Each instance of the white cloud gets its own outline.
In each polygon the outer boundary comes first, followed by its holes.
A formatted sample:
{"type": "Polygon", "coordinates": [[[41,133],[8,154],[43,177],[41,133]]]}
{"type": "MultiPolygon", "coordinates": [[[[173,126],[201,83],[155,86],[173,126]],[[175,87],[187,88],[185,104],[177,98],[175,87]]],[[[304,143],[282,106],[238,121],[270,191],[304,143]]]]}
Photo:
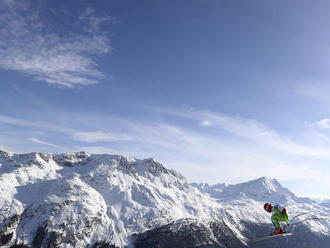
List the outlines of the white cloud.
{"type": "Polygon", "coordinates": [[[121,119],[117,119],[116,122],[121,124],[124,128],[126,132],[115,132],[117,131],[109,132],[100,131],[86,132],[74,132],[71,139],[88,143],[104,142],[127,141],[126,144],[134,144],[137,146],[141,146],[161,149],[174,150],[182,150],[184,147],[188,149],[199,143],[207,138],[188,131],[182,128],[173,125],[152,123],[144,124],[121,119]]]}
{"type": "Polygon", "coordinates": [[[212,126],[212,122],[208,120],[202,120],[200,123],[201,126],[208,127],[212,126]]]}
{"type": "Polygon", "coordinates": [[[33,126],[34,124],[35,123],[23,120],[10,117],[2,115],[0,115],[0,123],[11,124],[11,125],[22,126],[33,126]]]}
{"type": "Polygon", "coordinates": [[[311,124],[311,125],[321,129],[329,129],[330,127],[330,119],[326,119],[328,118],[324,119],[323,119],[315,123],[311,124]]]}
{"type": "Polygon", "coordinates": [[[100,142],[120,141],[131,141],[135,139],[134,137],[124,134],[119,134],[108,132],[99,131],[96,131],[92,132],[80,132],[74,133],[72,137],[74,140],[81,141],[89,143],[100,142]]]}
{"type": "Polygon", "coordinates": [[[38,144],[49,146],[56,148],[59,148],[60,146],[46,142],[36,138],[29,138],[28,140],[38,144]]]}
{"type": "Polygon", "coordinates": [[[326,78],[325,76],[324,81],[320,81],[314,80],[304,82],[300,82],[294,86],[292,92],[296,95],[304,98],[304,100],[308,99],[309,100],[313,100],[317,102],[315,103],[322,104],[321,107],[324,104],[329,104],[330,101],[329,98],[330,89],[327,76],[326,78]]]}
{"type": "Polygon", "coordinates": [[[86,23],[88,24],[84,27],[87,32],[91,32],[91,33],[100,31],[100,25],[101,27],[102,23],[107,22],[115,23],[116,21],[116,19],[112,17],[97,17],[96,18],[94,9],[90,8],[86,8],[84,12],[81,15],[79,19],[82,21],[88,22],[86,23]]]}
{"type": "Polygon", "coordinates": [[[42,130],[44,129],[61,133],[70,134],[76,133],[77,131],[73,129],[67,127],[59,126],[55,124],[40,122],[25,120],[20,119],[2,115],[0,115],[0,123],[12,125],[21,127],[30,128],[38,128],[42,130]]]}
{"type": "Polygon", "coordinates": [[[79,20],[87,22],[86,26],[93,26],[88,31],[82,32],[69,31],[61,33],[54,31],[57,24],[44,21],[40,16],[41,10],[36,7],[29,1],[8,1],[0,3],[0,66],[5,69],[18,71],[31,76],[36,80],[66,87],[72,87],[95,84],[103,77],[103,73],[98,70],[93,55],[100,55],[108,53],[111,51],[107,34],[100,31],[100,25],[109,18],[96,18],[94,13],[90,11],[88,17],[79,20]]]}
{"type": "Polygon", "coordinates": [[[322,145],[325,147],[329,145],[330,141],[329,132],[328,132],[330,128],[330,119],[326,118],[321,120],[313,122],[305,122],[305,127],[307,131],[306,133],[308,134],[310,138],[312,138],[318,142],[320,143],[324,142],[323,143],[322,145]]]}
{"type": "Polygon", "coordinates": [[[229,116],[223,114],[207,111],[203,111],[191,109],[178,110],[160,109],[155,109],[155,111],[162,112],[167,114],[189,119],[195,120],[199,122],[206,119],[212,122],[212,126],[235,136],[261,144],[266,145],[270,148],[278,150],[285,153],[296,155],[314,157],[314,158],[330,160],[330,149],[328,148],[311,146],[298,144],[285,137],[283,137],[270,128],[255,120],[229,116]]]}
{"type": "MultiPolygon", "coordinates": [[[[22,127],[35,128],[39,128],[65,134],[70,136],[72,140],[89,143],[102,142],[120,142],[124,141],[130,144],[135,144],[138,146],[148,146],[148,149],[156,150],[156,147],[163,149],[181,151],[186,153],[191,152],[198,155],[202,150],[206,154],[211,157],[218,154],[228,141],[219,142],[219,137],[209,136],[201,130],[189,130],[186,128],[167,124],[149,123],[145,124],[134,122],[128,120],[116,119],[116,123],[122,125],[122,131],[102,131],[98,130],[87,132],[53,124],[28,121],[0,115],[0,123],[8,124],[22,127]]],[[[273,130],[266,126],[254,120],[232,117],[206,111],[187,110],[181,111],[174,111],[162,110],[168,114],[175,115],[179,117],[191,119],[195,120],[199,123],[206,120],[212,124],[212,128],[227,132],[242,139],[241,143],[246,143],[252,146],[263,146],[269,150],[277,151],[289,155],[295,155],[303,157],[310,157],[316,159],[330,160],[330,150],[328,146],[323,147],[311,146],[296,143],[285,137],[281,136],[273,130]]]]}

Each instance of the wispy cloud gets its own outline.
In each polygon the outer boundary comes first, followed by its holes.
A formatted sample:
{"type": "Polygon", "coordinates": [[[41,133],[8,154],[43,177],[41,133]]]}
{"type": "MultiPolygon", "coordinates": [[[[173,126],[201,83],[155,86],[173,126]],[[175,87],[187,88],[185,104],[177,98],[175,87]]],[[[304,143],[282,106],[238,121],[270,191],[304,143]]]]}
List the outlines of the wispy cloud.
{"type": "Polygon", "coordinates": [[[330,143],[330,137],[329,133],[330,125],[330,119],[326,118],[325,118],[318,121],[305,121],[305,129],[308,137],[312,138],[322,144],[323,147],[327,147],[330,143]]]}
{"type": "Polygon", "coordinates": [[[93,132],[77,132],[72,135],[72,137],[74,140],[81,141],[89,143],[102,142],[121,141],[130,141],[135,140],[135,138],[129,135],[125,134],[121,134],[108,132],[100,131],[95,131],[93,132]]]}
{"type": "Polygon", "coordinates": [[[308,123],[309,126],[318,128],[319,129],[329,129],[330,127],[330,119],[326,118],[324,119],[323,119],[313,123],[308,123]]]}
{"type": "Polygon", "coordinates": [[[156,111],[194,120],[200,122],[206,119],[212,123],[212,127],[225,131],[233,135],[265,145],[273,149],[279,150],[285,153],[313,157],[320,159],[330,159],[330,149],[328,148],[309,146],[299,144],[294,142],[288,138],[280,135],[275,131],[261,123],[255,120],[237,117],[234,117],[208,111],[203,111],[191,109],[179,110],[160,109],[156,109],[156,111]]]}
{"type": "Polygon", "coordinates": [[[200,123],[201,126],[208,127],[212,126],[212,122],[208,120],[202,120],[200,123]]]}
{"type": "Polygon", "coordinates": [[[49,123],[33,121],[28,120],[24,120],[3,115],[0,115],[0,123],[5,124],[28,128],[37,128],[44,129],[56,132],[68,134],[72,134],[78,131],[75,131],[77,130],[67,127],[65,127],[49,123]]]}
{"type": "Polygon", "coordinates": [[[328,84],[328,83],[317,82],[313,81],[314,82],[305,83],[301,83],[294,88],[294,93],[298,95],[303,97],[312,99],[321,102],[325,103],[329,103],[329,97],[328,97],[330,90],[328,84]]]}
{"type": "Polygon", "coordinates": [[[94,59],[95,55],[103,55],[111,51],[107,34],[99,29],[101,24],[109,19],[108,17],[101,18],[97,17],[92,9],[87,9],[77,18],[78,24],[85,24],[85,30],[81,31],[74,31],[72,24],[66,23],[63,29],[68,31],[57,32],[54,25],[59,25],[59,23],[46,22],[40,15],[42,10],[35,6],[29,1],[6,0],[0,3],[0,66],[5,69],[17,71],[32,76],[35,80],[47,82],[47,83],[71,88],[79,86],[96,84],[99,79],[103,77],[103,73],[97,69],[97,65],[94,59]]]}
{"type": "MultiPolygon", "coordinates": [[[[127,126],[127,132],[134,134],[132,141],[114,145],[108,144],[96,145],[91,142],[86,142],[89,144],[81,144],[80,149],[95,153],[104,153],[121,154],[129,156],[134,156],[142,158],[147,157],[152,157],[164,162],[166,166],[173,168],[181,172],[191,180],[203,182],[232,182],[230,183],[240,182],[262,176],[275,177],[285,181],[294,180],[308,180],[309,182],[316,181],[321,179],[325,187],[329,187],[330,176],[323,172],[323,169],[317,166],[319,163],[319,157],[315,154],[306,158],[304,153],[290,152],[278,149],[269,149],[269,146],[251,139],[247,142],[237,141],[232,141],[220,135],[212,135],[205,133],[205,128],[190,130],[188,128],[165,124],[152,125],[139,123],[135,123],[136,129],[132,126],[127,126]],[[313,163],[318,160],[317,164],[313,163]]],[[[324,156],[324,158],[329,160],[330,158],[324,156]]]]}
{"type": "Polygon", "coordinates": [[[41,140],[37,138],[29,138],[28,140],[38,144],[49,146],[56,148],[59,148],[60,146],[46,142],[41,140]]]}
{"type": "Polygon", "coordinates": [[[84,12],[81,15],[79,19],[80,20],[84,22],[86,22],[86,26],[84,27],[85,31],[89,32],[90,33],[96,33],[101,31],[101,25],[106,22],[116,23],[116,18],[114,17],[97,17],[95,14],[95,10],[91,8],[86,8],[84,12]]]}
{"type": "MultiPolygon", "coordinates": [[[[205,151],[204,147],[207,146],[207,154],[211,157],[215,155],[219,149],[223,149],[225,143],[219,142],[219,137],[215,137],[202,130],[195,129],[191,130],[184,127],[171,124],[161,123],[138,123],[131,120],[120,119],[116,119],[116,123],[122,127],[121,131],[115,128],[111,131],[104,130],[84,131],[54,124],[29,121],[0,115],[0,123],[30,128],[38,128],[64,134],[74,141],[87,143],[106,142],[125,142],[128,144],[135,144],[138,146],[149,146],[149,149],[158,147],[164,149],[182,151],[186,153],[194,153],[198,154],[200,150],[205,151]]],[[[255,120],[233,117],[208,111],[192,110],[170,110],[158,109],[157,111],[176,116],[180,118],[194,120],[200,125],[231,134],[242,139],[251,144],[264,146],[271,150],[275,150],[290,155],[296,155],[304,157],[310,157],[318,159],[330,160],[330,149],[327,147],[322,147],[312,146],[296,143],[288,138],[279,134],[270,128],[255,120]]],[[[323,126],[328,123],[324,120],[320,122],[323,126]]]]}
{"type": "Polygon", "coordinates": [[[142,123],[132,122],[131,120],[117,119],[117,124],[119,121],[126,131],[118,132],[120,131],[106,132],[97,130],[92,132],[76,132],[72,134],[72,139],[78,141],[87,143],[106,142],[113,142],[126,141],[126,143],[135,144],[138,146],[150,147],[162,149],[177,150],[183,149],[184,147],[188,148],[195,144],[199,143],[203,140],[207,139],[206,137],[200,136],[183,128],[173,125],[161,123],[142,123]]]}

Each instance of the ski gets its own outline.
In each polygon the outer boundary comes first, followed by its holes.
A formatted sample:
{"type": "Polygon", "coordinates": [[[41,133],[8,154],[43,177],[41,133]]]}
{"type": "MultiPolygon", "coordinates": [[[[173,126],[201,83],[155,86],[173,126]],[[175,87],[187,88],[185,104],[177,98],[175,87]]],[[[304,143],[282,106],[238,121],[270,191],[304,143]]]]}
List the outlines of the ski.
{"type": "Polygon", "coordinates": [[[277,237],[281,237],[290,236],[294,233],[288,232],[286,233],[284,233],[276,235],[272,235],[266,236],[256,239],[250,242],[252,243],[264,240],[271,239],[277,237]]]}
{"type": "Polygon", "coordinates": [[[292,231],[276,235],[272,235],[266,236],[250,241],[252,243],[264,240],[271,239],[277,237],[281,237],[290,236],[297,233],[304,232],[310,232],[310,230],[296,230],[292,231]]]}

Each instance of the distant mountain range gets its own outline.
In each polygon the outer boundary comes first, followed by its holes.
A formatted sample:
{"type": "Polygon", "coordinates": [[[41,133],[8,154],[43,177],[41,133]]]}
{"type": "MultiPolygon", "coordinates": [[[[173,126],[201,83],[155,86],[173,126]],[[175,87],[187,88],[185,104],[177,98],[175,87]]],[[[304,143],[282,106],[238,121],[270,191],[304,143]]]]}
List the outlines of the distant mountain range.
{"type": "Polygon", "coordinates": [[[328,219],[330,214],[329,202],[318,203],[308,198],[300,198],[285,188],[275,179],[261,178],[241,184],[227,185],[189,184],[183,176],[152,159],[142,160],[115,155],[96,155],[83,152],[63,154],[45,154],[41,153],[15,154],[0,150],[0,247],[84,247],[171,248],[270,247],[274,248],[297,247],[305,248],[330,247],[330,223],[328,219]],[[264,202],[283,204],[288,210],[291,217],[308,211],[308,214],[297,217],[294,222],[300,222],[307,218],[312,219],[295,226],[300,231],[289,237],[280,237],[255,243],[250,242],[255,239],[269,234],[273,230],[269,215],[263,209],[264,202]]]}

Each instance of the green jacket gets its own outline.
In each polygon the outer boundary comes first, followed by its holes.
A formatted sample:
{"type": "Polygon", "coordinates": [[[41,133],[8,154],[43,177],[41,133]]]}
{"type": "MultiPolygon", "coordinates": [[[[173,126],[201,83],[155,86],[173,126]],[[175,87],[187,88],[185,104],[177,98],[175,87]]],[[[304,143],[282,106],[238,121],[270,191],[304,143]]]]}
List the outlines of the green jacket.
{"type": "Polygon", "coordinates": [[[290,223],[288,219],[289,217],[287,210],[279,205],[275,205],[274,207],[273,205],[272,212],[273,214],[271,218],[273,223],[276,228],[281,227],[280,224],[280,222],[285,222],[288,226],[290,223]]]}

